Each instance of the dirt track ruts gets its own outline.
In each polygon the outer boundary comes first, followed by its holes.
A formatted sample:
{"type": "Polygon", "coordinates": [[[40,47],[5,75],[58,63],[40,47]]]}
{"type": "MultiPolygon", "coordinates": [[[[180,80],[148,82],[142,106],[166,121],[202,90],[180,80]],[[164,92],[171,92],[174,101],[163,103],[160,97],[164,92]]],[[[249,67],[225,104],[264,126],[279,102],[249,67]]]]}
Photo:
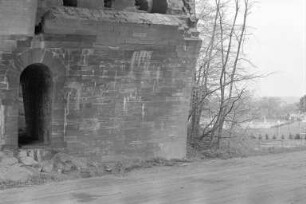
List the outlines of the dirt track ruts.
{"type": "Polygon", "coordinates": [[[306,203],[306,151],[245,158],[238,158],[226,160],[213,160],[191,163],[186,166],[160,167],[149,169],[138,170],[121,177],[115,176],[108,176],[97,178],[83,179],[23,188],[11,189],[0,191],[0,203],[11,204],[38,203],[36,204],[55,203],[77,203],[130,204],[143,203],[158,204],[162,203],[169,204],[175,203],[190,204],[198,203],[203,204],[280,204],[285,203],[287,204],[306,203]]]}

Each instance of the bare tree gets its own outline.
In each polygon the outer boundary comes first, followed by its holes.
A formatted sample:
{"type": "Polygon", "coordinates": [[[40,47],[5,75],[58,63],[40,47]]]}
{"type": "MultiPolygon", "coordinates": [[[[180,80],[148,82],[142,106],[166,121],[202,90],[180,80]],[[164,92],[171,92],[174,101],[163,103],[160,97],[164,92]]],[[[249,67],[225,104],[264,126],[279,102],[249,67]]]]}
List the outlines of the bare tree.
{"type": "Polygon", "coordinates": [[[193,147],[197,146],[199,142],[204,140],[209,141],[209,147],[215,146],[218,147],[223,136],[224,124],[229,123],[233,126],[238,122],[236,119],[238,115],[237,112],[239,105],[243,99],[246,92],[245,82],[256,77],[256,76],[246,72],[245,68],[247,60],[243,57],[243,46],[245,42],[247,23],[247,19],[252,3],[248,0],[236,0],[232,1],[214,0],[212,1],[206,0],[204,8],[200,16],[199,27],[203,36],[203,46],[197,69],[194,76],[194,84],[190,114],[189,115],[190,125],[188,133],[188,143],[193,147]],[[200,133],[200,124],[203,113],[208,113],[210,119],[200,133]]]}

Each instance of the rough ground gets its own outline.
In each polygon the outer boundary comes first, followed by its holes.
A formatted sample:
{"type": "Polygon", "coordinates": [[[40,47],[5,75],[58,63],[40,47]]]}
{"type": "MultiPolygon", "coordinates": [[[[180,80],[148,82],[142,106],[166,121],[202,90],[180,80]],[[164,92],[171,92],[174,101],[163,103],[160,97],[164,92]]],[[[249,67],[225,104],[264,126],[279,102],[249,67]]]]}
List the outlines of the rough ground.
{"type": "Polygon", "coordinates": [[[224,160],[214,160],[190,163],[179,166],[167,167],[157,167],[149,169],[138,170],[122,177],[108,176],[102,177],[69,181],[25,188],[9,189],[0,192],[0,203],[12,204],[13,203],[33,203],[37,204],[52,203],[96,203],[125,204],[148,203],[156,204],[163,203],[167,204],[172,203],[180,203],[184,204],[188,203],[215,204],[219,203],[248,204],[256,203],[264,204],[301,203],[306,203],[306,151],[288,153],[224,160]]]}

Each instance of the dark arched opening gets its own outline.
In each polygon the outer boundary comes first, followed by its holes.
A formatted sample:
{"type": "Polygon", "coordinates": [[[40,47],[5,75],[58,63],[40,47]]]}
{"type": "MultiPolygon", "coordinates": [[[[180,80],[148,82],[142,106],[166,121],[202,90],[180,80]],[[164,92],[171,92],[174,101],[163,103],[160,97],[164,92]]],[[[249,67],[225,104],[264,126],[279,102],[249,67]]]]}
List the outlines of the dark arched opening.
{"type": "Polygon", "coordinates": [[[104,8],[112,8],[112,0],[104,0],[104,8]]]}
{"type": "Polygon", "coordinates": [[[135,6],[139,9],[137,10],[149,11],[149,2],[146,0],[135,0],[135,6]]]}
{"type": "Polygon", "coordinates": [[[42,64],[32,64],[25,68],[20,77],[19,119],[18,130],[19,130],[18,141],[18,146],[29,145],[37,145],[48,144],[50,140],[51,124],[51,117],[52,95],[52,76],[50,71],[48,67],[42,64]]]}
{"type": "Polygon", "coordinates": [[[77,0],[63,0],[63,6],[72,7],[77,7],[77,0]]]}
{"type": "Polygon", "coordinates": [[[150,13],[155,13],[166,14],[168,9],[168,4],[167,0],[135,0],[135,6],[140,10],[146,11],[150,13]]]}
{"type": "Polygon", "coordinates": [[[168,9],[168,4],[167,0],[152,0],[152,8],[150,12],[151,13],[155,13],[166,14],[168,9]]]}

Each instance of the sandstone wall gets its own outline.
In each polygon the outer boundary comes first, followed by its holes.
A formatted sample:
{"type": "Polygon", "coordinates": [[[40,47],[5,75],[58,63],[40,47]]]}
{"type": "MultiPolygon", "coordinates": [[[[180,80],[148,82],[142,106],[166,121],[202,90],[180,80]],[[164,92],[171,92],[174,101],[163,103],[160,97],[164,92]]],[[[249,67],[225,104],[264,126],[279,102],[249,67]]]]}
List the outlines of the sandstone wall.
{"type": "Polygon", "coordinates": [[[58,8],[52,10],[45,19],[44,26],[44,33],[37,36],[14,40],[15,48],[0,55],[0,94],[1,98],[0,115],[0,144],[16,146],[18,138],[18,107],[17,98],[19,86],[19,77],[25,67],[33,63],[41,63],[49,67],[53,75],[54,91],[52,106],[52,131],[50,148],[65,147],[65,150],[73,154],[101,158],[106,161],[128,158],[140,158],[145,159],[154,157],[181,158],[185,156],[186,146],[186,130],[192,75],[200,45],[197,35],[186,31],[185,19],[157,14],[145,14],[137,15],[128,12],[92,11],[85,9],[70,9],[58,8]]]}
{"type": "MultiPolygon", "coordinates": [[[[185,14],[189,12],[186,9],[187,6],[193,13],[194,9],[194,0],[166,0],[168,5],[168,9],[167,13],[170,14],[185,14]]],[[[123,11],[133,11],[138,12],[135,6],[135,0],[116,0],[112,2],[112,6],[111,9],[123,11]]],[[[99,9],[104,9],[104,0],[77,0],[78,8],[99,9]]],[[[44,12],[46,8],[49,8],[57,6],[62,6],[63,4],[63,0],[38,0],[39,6],[44,12]]],[[[162,0],[160,0],[146,0],[149,2],[155,1],[155,4],[159,4],[157,3],[162,0]]],[[[140,11],[143,12],[145,11],[140,11]]]]}
{"type": "Polygon", "coordinates": [[[23,35],[32,36],[34,33],[34,29],[36,13],[37,4],[37,0],[1,0],[0,3],[0,35],[23,35]]]}

